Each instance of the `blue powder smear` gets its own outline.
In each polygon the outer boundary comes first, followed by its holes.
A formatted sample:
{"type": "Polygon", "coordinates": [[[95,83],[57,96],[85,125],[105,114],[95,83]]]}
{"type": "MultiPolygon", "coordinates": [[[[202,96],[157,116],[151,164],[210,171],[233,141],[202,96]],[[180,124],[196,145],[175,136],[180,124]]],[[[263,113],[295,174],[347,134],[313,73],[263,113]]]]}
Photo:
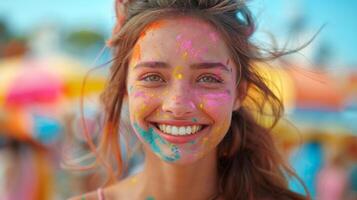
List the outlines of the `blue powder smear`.
{"type": "Polygon", "coordinates": [[[151,126],[148,131],[146,131],[140,127],[137,123],[134,123],[134,128],[150,146],[153,151],[157,154],[164,160],[169,162],[173,162],[179,159],[180,157],[179,151],[177,146],[175,145],[171,145],[157,134],[158,133],[155,133],[153,128],[151,126]],[[167,145],[171,146],[171,150],[173,153],[174,154],[170,156],[166,155],[163,153],[158,145],[158,142],[162,144],[163,145],[167,145]]]}

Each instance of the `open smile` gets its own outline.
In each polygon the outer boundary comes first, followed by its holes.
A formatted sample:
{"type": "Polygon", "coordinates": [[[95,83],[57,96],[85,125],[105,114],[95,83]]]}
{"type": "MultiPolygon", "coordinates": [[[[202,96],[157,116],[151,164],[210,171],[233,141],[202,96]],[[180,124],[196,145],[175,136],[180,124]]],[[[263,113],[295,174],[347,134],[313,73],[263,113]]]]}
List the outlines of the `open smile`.
{"type": "Polygon", "coordinates": [[[154,127],[156,133],[157,133],[166,140],[172,143],[185,143],[193,140],[196,139],[204,134],[210,126],[208,125],[201,124],[183,125],[179,125],[181,126],[176,125],[160,123],[155,123],[151,122],[150,124],[154,127]]]}

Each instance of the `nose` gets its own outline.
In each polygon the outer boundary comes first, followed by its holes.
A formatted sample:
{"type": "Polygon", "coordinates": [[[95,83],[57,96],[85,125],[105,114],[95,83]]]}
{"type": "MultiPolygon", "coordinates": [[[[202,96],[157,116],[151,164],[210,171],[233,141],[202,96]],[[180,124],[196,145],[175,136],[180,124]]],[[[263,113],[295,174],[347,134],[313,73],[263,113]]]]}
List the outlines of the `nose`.
{"type": "Polygon", "coordinates": [[[194,112],[196,107],[195,106],[193,97],[189,89],[182,87],[179,86],[174,88],[169,91],[168,92],[163,98],[162,110],[167,113],[170,113],[173,117],[180,118],[187,117],[191,116],[194,112]]]}

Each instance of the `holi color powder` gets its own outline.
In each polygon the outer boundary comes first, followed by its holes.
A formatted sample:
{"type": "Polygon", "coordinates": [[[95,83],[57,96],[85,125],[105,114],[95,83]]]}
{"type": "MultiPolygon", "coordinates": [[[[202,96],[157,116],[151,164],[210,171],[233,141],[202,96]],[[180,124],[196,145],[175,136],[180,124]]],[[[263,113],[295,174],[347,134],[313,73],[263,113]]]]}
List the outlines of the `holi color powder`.
{"type": "Polygon", "coordinates": [[[134,86],[130,86],[129,90],[129,94],[132,93],[132,92],[134,88],[134,86]]]}
{"type": "Polygon", "coordinates": [[[180,73],[178,74],[177,75],[177,79],[182,79],[183,75],[180,73]]]}
{"type": "Polygon", "coordinates": [[[145,199],[147,200],[155,200],[154,197],[150,196],[145,199]]]}
{"type": "Polygon", "coordinates": [[[140,35],[139,38],[139,40],[143,38],[147,33],[147,32],[161,28],[165,23],[163,20],[159,20],[161,21],[156,21],[152,23],[146,28],[145,29],[140,35]]]}
{"type": "Polygon", "coordinates": [[[192,118],[193,123],[194,122],[197,122],[197,119],[196,118],[192,118]]]}
{"type": "Polygon", "coordinates": [[[200,107],[202,110],[203,106],[203,103],[200,103],[199,105],[199,109],[200,107]]]}
{"type": "Polygon", "coordinates": [[[177,146],[169,143],[162,138],[156,133],[155,133],[153,128],[151,126],[148,131],[146,131],[140,127],[137,123],[134,123],[134,127],[135,129],[141,136],[150,146],[152,150],[164,160],[169,162],[173,162],[179,159],[180,157],[179,151],[177,146]],[[160,148],[159,144],[165,145],[166,146],[170,146],[170,149],[172,153],[172,155],[165,155],[160,148]]]}
{"type": "Polygon", "coordinates": [[[192,40],[188,40],[184,39],[182,35],[178,35],[176,38],[176,39],[178,46],[178,51],[179,53],[183,52],[183,56],[186,55],[185,57],[187,58],[187,55],[189,55],[194,58],[198,58],[201,59],[202,50],[197,49],[193,48],[193,45],[192,40]]]}
{"type": "Polygon", "coordinates": [[[135,62],[136,61],[140,60],[141,56],[141,48],[139,44],[135,45],[135,46],[133,50],[133,53],[132,58],[135,62]]]}
{"type": "Polygon", "coordinates": [[[181,73],[184,67],[180,66],[175,66],[173,71],[174,75],[177,79],[182,79],[183,77],[182,73],[181,73]]]}

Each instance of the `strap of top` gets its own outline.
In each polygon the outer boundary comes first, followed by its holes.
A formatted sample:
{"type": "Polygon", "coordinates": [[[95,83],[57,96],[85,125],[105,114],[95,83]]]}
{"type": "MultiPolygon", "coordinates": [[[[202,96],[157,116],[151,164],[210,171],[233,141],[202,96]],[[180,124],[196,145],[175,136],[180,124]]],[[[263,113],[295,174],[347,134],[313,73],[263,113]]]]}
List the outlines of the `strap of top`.
{"type": "Polygon", "coordinates": [[[97,192],[98,200],[105,200],[104,194],[102,188],[98,188],[97,192]]]}

